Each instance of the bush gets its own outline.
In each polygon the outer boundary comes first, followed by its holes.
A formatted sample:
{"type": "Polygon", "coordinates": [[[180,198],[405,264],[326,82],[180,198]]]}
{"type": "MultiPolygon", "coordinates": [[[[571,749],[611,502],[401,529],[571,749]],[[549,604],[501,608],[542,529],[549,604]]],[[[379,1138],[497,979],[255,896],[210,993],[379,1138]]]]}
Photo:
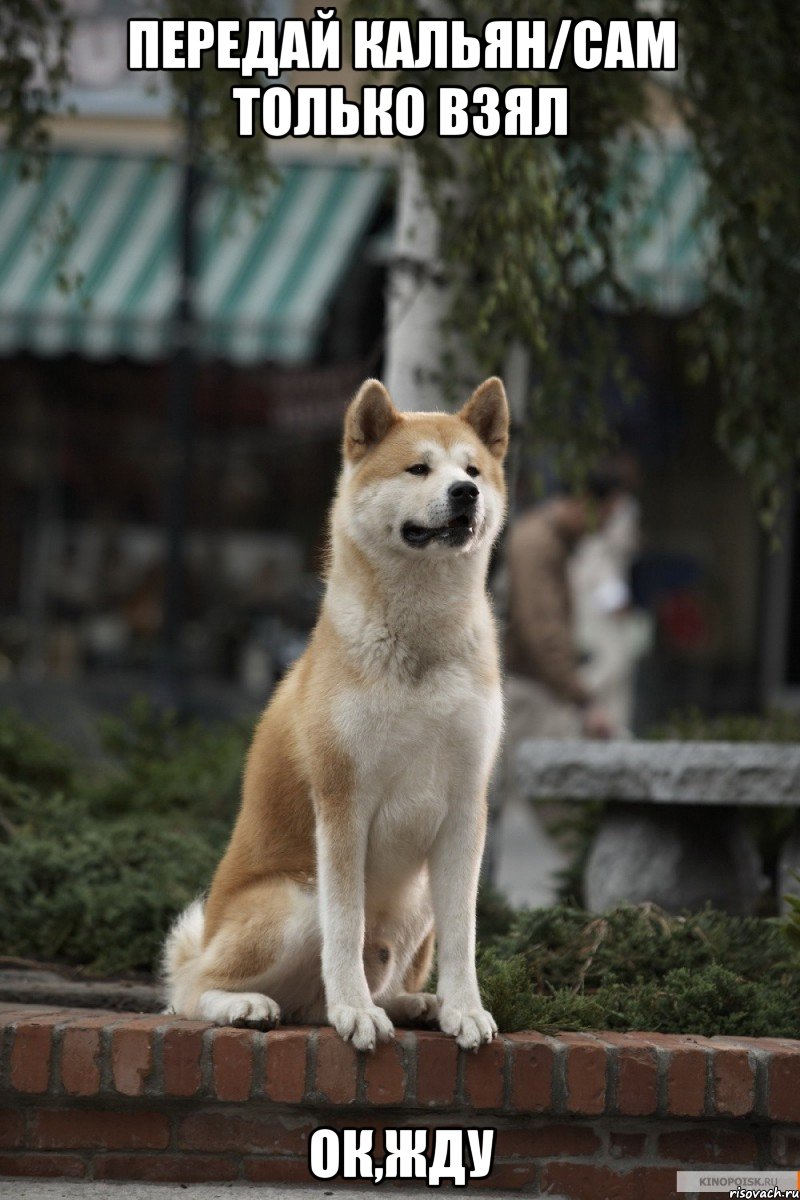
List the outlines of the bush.
{"type": "Polygon", "coordinates": [[[78,769],[67,752],[8,712],[0,716],[0,953],[33,956],[82,967],[87,973],[115,973],[153,970],[164,934],[172,918],[207,885],[225,847],[235,809],[247,734],[242,727],[181,726],[138,701],[125,719],[103,722],[102,733],[107,762],[78,769]]]}
{"type": "MultiPolygon", "coordinates": [[[[11,714],[0,714],[0,952],[61,961],[91,974],[151,971],[157,963],[163,936],[172,918],[207,886],[225,845],[234,813],[248,732],[242,727],[180,726],[139,703],[125,719],[103,724],[107,762],[91,765],[75,763],[69,753],[11,714]]],[[[488,888],[479,897],[479,975],[483,996],[502,1029],[644,1029],[667,1032],[800,1037],[800,960],[778,919],[732,918],[712,911],[671,918],[651,906],[625,907],[599,917],[569,905],[517,913],[488,888]]]]}
{"type": "Polygon", "coordinates": [[[800,960],[791,952],[784,925],[776,919],[737,918],[712,910],[674,918],[649,905],[623,907],[600,916],[564,906],[515,914],[506,929],[484,939],[479,963],[483,996],[503,1029],[535,1028],[545,1032],[560,1029],[629,1029],[719,1035],[800,1037],[800,960]]]}

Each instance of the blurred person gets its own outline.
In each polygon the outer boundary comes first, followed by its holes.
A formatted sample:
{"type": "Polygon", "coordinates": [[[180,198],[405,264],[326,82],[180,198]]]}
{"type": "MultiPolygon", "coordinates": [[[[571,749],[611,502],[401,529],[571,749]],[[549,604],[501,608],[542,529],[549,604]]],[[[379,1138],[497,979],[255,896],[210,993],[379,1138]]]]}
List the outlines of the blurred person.
{"type": "Polygon", "coordinates": [[[556,903],[558,873],[566,866],[565,854],[542,820],[541,813],[527,804],[515,781],[515,758],[520,743],[528,738],[613,737],[617,726],[581,674],[575,638],[572,590],[569,571],[571,558],[587,533],[605,526],[624,491],[623,481],[611,471],[591,475],[585,495],[562,493],[523,513],[510,528],[507,544],[505,580],[508,623],[505,645],[505,730],[502,753],[492,790],[486,874],[511,903],[518,907],[536,907],[556,903]]]}
{"type": "Polygon", "coordinates": [[[619,496],[604,527],[583,538],[570,562],[570,577],[575,617],[575,635],[581,663],[580,671],[583,682],[619,732],[631,730],[636,666],[649,648],[652,640],[652,621],[648,614],[633,606],[630,582],[632,563],[641,546],[640,504],[632,493],[619,496]]]}
{"type": "Polygon", "coordinates": [[[506,666],[507,746],[512,746],[522,737],[612,737],[618,728],[581,671],[575,635],[573,595],[569,565],[582,540],[593,530],[603,530],[625,493],[619,472],[609,469],[591,474],[585,494],[561,493],[524,513],[510,529],[507,551],[508,625],[505,649],[506,666]]]}

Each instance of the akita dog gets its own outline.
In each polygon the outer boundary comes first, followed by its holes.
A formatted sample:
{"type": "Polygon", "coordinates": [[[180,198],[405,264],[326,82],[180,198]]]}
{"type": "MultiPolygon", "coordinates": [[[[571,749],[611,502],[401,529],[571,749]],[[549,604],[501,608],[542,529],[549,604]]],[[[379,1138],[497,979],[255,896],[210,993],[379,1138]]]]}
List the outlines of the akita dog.
{"type": "Polygon", "coordinates": [[[223,1024],[273,1025],[280,1019],[329,1024],[361,1051],[393,1036],[393,1022],[435,1021],[464,1048],[475,1048],[495,1035],[496,1023],[482,1005],[475,970],[475,906],[486,819],[486,791],[501,732],[502,702],[496,635],[486,591],[488,559],[506,512],[502,464],[508,445],[508,407],[502,382],[494,377],[483,383],[457,415],[398,412],[380,381],[365,381],[345,417],[342,471],[330,519],[330,549],[325,598],[308,648],[277,689],[256,729],[246,765],[240,814],[205,903],[197,901],[178,918],[165,943],[164,966],[169,1005],[179,1014],[223,1024]],[[434,931],[438,948],[438,996],[424,992],[433,957],[434,931]]]}

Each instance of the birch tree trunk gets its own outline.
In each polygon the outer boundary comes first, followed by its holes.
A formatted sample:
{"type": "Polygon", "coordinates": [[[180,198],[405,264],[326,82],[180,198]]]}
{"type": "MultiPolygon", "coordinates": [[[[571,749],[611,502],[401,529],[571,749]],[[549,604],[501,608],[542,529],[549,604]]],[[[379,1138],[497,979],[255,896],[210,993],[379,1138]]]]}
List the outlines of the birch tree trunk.
{"type": "Polygon", "coordinates": [[[445,282],[439,254],[439,224],[437,216],[426,194],[413,150],[402,151],[395,238],[389,275],[387,306],[388,323],[384,375],[387,388],[400,409],[424,411],[441,409],[444,405],[441,383],[442,321],[449,308],[450,294],[445,282]]]}

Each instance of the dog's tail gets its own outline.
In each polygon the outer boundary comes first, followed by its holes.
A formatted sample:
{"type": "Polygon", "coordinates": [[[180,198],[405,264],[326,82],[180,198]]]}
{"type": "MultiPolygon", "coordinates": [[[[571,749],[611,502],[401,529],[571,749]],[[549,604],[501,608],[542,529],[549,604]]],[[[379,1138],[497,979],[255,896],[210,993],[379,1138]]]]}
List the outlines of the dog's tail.
{"type": "Polygon", "coordinates": [[[188,1000],[187,992],[194,992],[192,985],[203,949],[204,921],[204,900],[197,898],[176,919],[169,931],[164,946],[161,965],[161,974],[168,1010],[185,1015],[194,1015],[186,1010],[193,1007],[188,1000]]]}

